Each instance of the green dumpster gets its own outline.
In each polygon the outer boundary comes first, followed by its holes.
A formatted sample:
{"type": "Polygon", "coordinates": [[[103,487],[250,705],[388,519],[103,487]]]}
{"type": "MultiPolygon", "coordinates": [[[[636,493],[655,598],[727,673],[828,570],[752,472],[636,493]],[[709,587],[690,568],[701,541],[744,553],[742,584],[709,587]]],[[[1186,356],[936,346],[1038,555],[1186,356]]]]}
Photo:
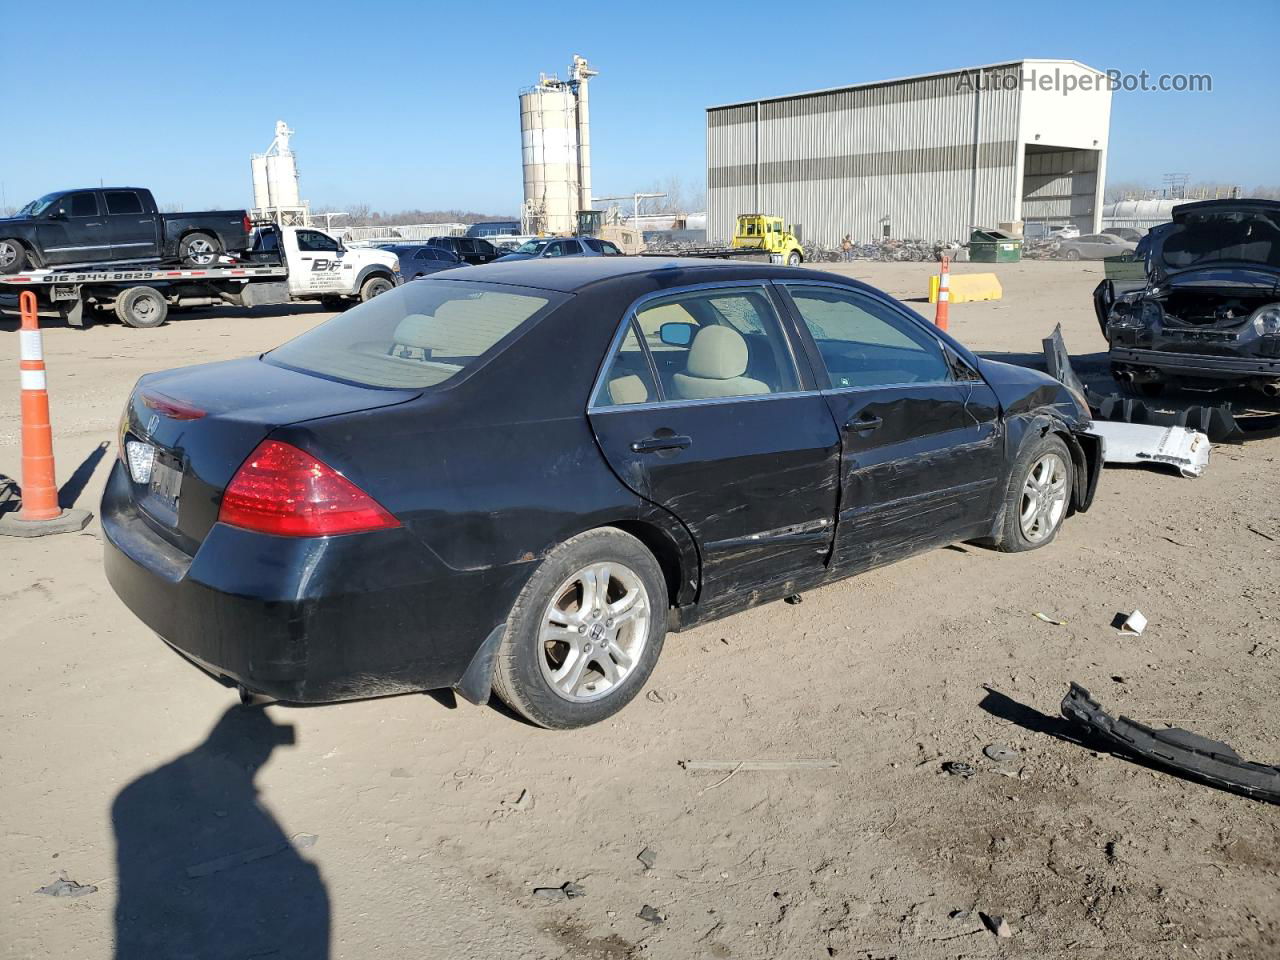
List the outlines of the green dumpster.
{"type": "Polygon", "coordinates": [[[1022,239],[999,230],[990,228],[978,228],[973,230],[968,244],[971,262],[1017,262],[1021,260],[1022,239]]]}

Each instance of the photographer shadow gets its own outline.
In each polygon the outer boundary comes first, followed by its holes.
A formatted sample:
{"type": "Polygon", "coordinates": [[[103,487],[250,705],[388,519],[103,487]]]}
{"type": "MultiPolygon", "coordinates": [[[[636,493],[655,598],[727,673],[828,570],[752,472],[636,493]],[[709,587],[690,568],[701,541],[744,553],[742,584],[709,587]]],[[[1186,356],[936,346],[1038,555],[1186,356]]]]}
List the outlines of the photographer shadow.
{"type": "Polygon", "coordinates": [[[290,839],[260,800],[254,778],[278,745],[293,743],[293,726],[276,724],[261,707],[234,706],[224,713],[204,741],[189,752],[138,778],[118,793],[111,810],[117,850],[116,959],[121,960],[162,960],[166,958],[328,958],[331,911],[319,869],[297,852],[316,840],[303,834],[290,839]]]}

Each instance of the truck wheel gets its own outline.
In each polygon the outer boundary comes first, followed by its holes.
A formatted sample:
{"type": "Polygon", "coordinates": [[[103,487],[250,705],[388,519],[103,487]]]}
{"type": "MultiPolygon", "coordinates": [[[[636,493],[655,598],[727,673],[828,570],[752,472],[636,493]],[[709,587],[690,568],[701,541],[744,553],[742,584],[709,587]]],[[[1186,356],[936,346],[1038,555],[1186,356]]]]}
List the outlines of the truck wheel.
{"type": "Polygon", "coordinates": [[[26,268],[28,261],[28,252],[22,243],[16,240],[0,239],[0,274],[15,274],[26,268]]]}
{"type": "Polygon", "coordinates": [[[361,302],[367,302],[373,298],[389,291],[394,287],[393,283],[385,277],[379,276],[375,276],[367,280],[363,285],[360,292],[360,296],[361,302]]]}
{"type": "Polygon", "coordinates": [[[803,261],[803,257],[799,251],[792,251],[788,257],[787,260],[788,265],[793,266],[797,266],[803,261]]]}
{"type": "Polygon", "coordinates": [[[208,266],[214,264],[221,253],[221,245],[216,238],[205,233],[192,233],[182,238],[179,244],[178,252],[183,264],[190,266],[208,266]]]}
{"type": "Polygon", "coordinates": [[[129,289],[117,296],[115,303],[115,311],[119,320],[126,325],[137,328],[150,328],[157,327],[165,322],[168,312],[168,304],[162,295],[152,287],[138,286],[129,289]]]}

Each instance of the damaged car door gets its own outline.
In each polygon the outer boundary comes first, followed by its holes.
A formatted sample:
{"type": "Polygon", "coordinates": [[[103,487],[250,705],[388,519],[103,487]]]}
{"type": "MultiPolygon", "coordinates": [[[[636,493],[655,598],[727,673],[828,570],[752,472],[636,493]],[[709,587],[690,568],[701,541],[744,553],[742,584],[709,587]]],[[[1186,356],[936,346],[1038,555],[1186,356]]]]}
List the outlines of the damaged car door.
{"type": "Polygon", "coordinates": [[[825,404],[812,382],[804,382],[766,282],[750,282],[691,289],[644,298],[630,311],[595,388],[589,416],[602,451],[618,476],[641,496],[671,512],[692,533],[702,560],[700,606],[718,613],[768,597],[775,599],[823,576],[833,537],[840,441],[825,404]]]}
{"type": "Polygon", "coordinates": [[[926,324],[883,297],[834,285],[789,282],[782,284],[812,341],[813,363],[829,380],[823,394],[842,436],[841,494],[832,569],[838,575],[862,571],[932,546],[982,536],[989,530],[1006,471],[999,405],[994,392],[966,360],[934,336],[926,324]]]}

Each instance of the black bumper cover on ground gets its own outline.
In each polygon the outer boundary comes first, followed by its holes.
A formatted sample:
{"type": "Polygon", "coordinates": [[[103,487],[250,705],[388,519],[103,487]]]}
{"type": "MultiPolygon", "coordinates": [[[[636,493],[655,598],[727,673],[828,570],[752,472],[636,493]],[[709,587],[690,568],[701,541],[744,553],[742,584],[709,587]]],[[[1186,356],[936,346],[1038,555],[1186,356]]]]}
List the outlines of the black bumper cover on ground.
{"type": "Polygon", "coordinates": [[[1123,753],[1212,786],[1264,801],[1280,804],[1280,768],[1244,760],[1228,745],[1180,728],[1156,730],[1123,716],[1116,719],[1107,714],[1084,688],[1073,682],[1061,705],[1061,712],[1067,719],[1083,725],[1091,732],[1123,753]]]}

